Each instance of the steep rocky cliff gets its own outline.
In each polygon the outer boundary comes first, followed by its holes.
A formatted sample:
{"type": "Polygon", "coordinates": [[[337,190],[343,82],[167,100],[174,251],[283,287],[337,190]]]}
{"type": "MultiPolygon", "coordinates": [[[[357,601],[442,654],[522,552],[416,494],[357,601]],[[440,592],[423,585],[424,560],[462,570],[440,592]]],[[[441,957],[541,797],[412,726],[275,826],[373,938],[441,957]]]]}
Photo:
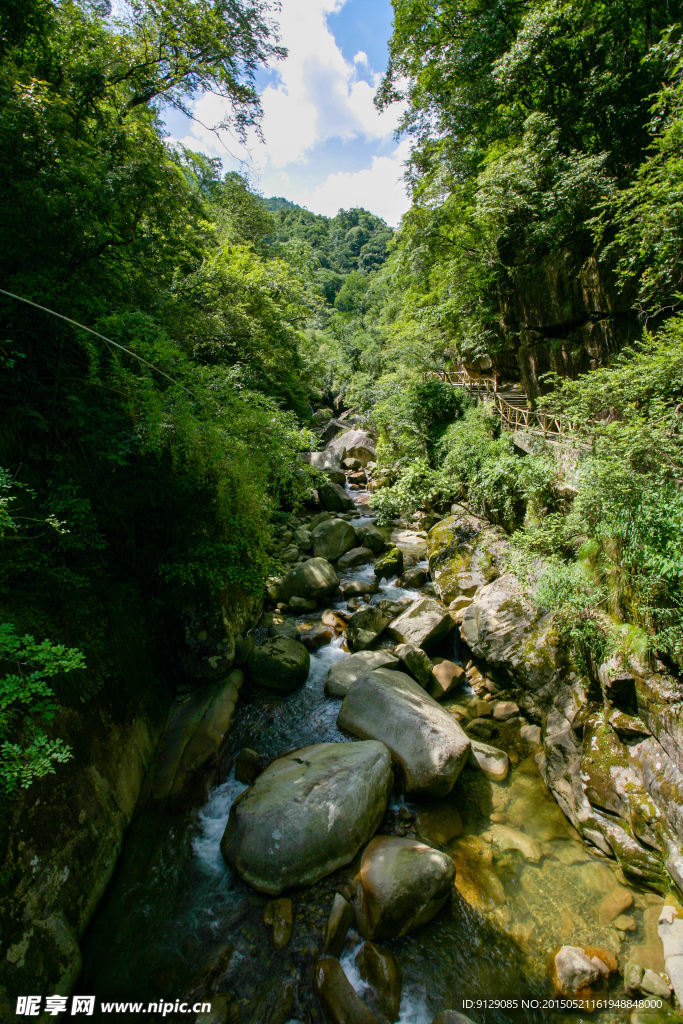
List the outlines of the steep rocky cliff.
{"type": "Polygon", "coordinates": [[[632,293],[619,288],[612,266],[595,253],[588,255],[576,247],[563,249],[544,256],[530,268],[513,267],[509,290],[501,296],[500,342],[489,358],[470,368],[478,372],[495,370],[502,378],[522,382],[531,398],[537,397],[544,391],[540,378],[550,370],[572,378],[604,364],[626,344],[638,337],[642,329],[632,293]]]}

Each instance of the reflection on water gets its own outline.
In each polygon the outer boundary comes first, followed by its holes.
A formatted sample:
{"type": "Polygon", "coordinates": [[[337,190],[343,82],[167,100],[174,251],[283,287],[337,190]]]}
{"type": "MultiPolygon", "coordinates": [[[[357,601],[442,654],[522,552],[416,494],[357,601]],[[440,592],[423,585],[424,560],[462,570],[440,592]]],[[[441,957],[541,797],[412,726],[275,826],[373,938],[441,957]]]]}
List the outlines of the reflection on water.
{"type": "MultiPolygon", "coordinates": [[[[233,800],[246,788],[234,779],[234,757],[246,745],[270,757],[310,743],[346,741],[335,725],[340,702],[325,698],[324,685],[330,665],[346,655],[340,637],[313,654],[307,685],[289,696],[244,689],[231,731],[220,781],[201,810],[182,815],[145,814],[131,828],[113,884],[84,942],[83,989],[105,999],[133,1000],[176,999],[202,992],[219,977],[225,1003],[222,1021],[251,1021],[259,1000],[286,1007],[291,1024],[320,1020],[313,993],[312,968],[320,951],[334,891],[347,891],[354,874],[353,864],[304,891],[293,893],[294,929],[288,948],[276,954],[262,915],[267,899],[249,889],[224,865],[219,846],[233,800]]],[[[521,718],[505,723],[491,723],[491,743],[509,752],[512,767],[506,782],[495,782],[468,765],[448,799],[434,804],[407,803],[395,793],[380,831],[418,837],[451,853],[457,868],[455,897],[430,924],[399,941],[386,943],[399,957],[405,977],[399,1024],[430,1024],[436,1011],[462,1008],[461,1000],[552,995],[548,962],[562,944],[599,946],[617,956],[622,965],[636,950],[640,961],[658,972],[664,969],[655,928],[662,898],[629,886],[614,863],[587,851],[544,786],[534,760],[537,749],[520,737],[521,718]]],[[[467,1011],[478,1024],[564,1019],[557,1014],[473,1009],[467,1011]]],[[[483,713],[481,700],[466,686],[444,705],[464,723],[483,713]]],[[[354,961],[360,941],[352,932],[341,960],[349,978],[361,996],[365,988],[354,961]]],[[[403,590],[392,579],[371,600],[416,598],[421,592],[403,590]]],[[[343,572],[342,581],[375,581],[372,564],[343,572]]],[[[423,538],[404,533],[395,540],[424,558],[423,538]]],[[[621,1010],[591,1016],[599,1024],[628,1019],[621,1010]]],[[[457,658],[457,638],[452,636],[438,653],[457,658]]]]}

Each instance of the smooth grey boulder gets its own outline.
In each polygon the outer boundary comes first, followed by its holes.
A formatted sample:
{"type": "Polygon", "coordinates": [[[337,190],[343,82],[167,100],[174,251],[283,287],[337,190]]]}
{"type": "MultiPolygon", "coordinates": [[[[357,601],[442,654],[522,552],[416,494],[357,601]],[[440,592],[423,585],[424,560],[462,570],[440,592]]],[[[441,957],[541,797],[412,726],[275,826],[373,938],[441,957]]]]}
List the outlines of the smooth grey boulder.
{"type": "Polygon", "coordinates": [[[417,682],[404,673],[380,668],[361,678],[352,686],[342,704],[337,720],[338,727],[359,738],[379,740],[385,744],[401,768],[406,793],[440,797],[450,792],[469,754],[470,741],[459,724],[424,691],[417,682]]]}
{"type": "Polygon", "coordinates": [[[348,646],[354,651],[361,651],[367,649],[382,633],[390,621],[390,617],[385,614],[376,606],[367,605],[354,613],[349,622],[345,632],[345,636],[348,646]]]}
{"type": "Polygon", "coordinates": [[[388,651],[361,651],[334,663],[329,670],[325,686],[325,693],[331,698],[344,698],[353,684],[360,678],[379,668],[397,666],[397,658],[388,651]]]}
{"type": "Polygon", "coordinates": [[[448,634],[455,625],[454,620],[447,609],[440,602],[428,597],[423,597],[414,602],[396,619],[389,625],[389,633],[400,642],[408,644],[427,650],[448,634]]]}
{"type": "Polygon", "coordinates": [[[369,548],[361,547],[357,547],[350,550],[340,557],[338,561],[338,569],[345,569],[352,568],[365,563],[372,559],[372,552],[369,548]]]}
{"type": "Polygon", "coordinates": [[[432,678],[433,664],[426,653],[421,649],[409,644],[400,644],[393,650],[399,661],[399,668],[414,678],[423,688],[427,688],[432,678]]]}
{"type": "Polygon", "coordinates": [[[253,649],[247,664],[253,681],[258,685],[281,692],[290,692],[305,683],[310,669],[310,654],[301,642],[286,636],[278,636],[253,649]]]}
{"type": "Polygon", "coordinates": [[[372,524],[359,528],[359,535],[364,546],[370,548],[375,555],[379,555],[386,547],[386,540],[384,535],[381,530],[372,524]]]}
{"type": "Polygon", "coordinates": [[[321,557],[333,561],[337,559],[352,548],[358,543],[358,537],[352,526],[346,520],[333,518],[318,524],[311,533],[314,557],[321,557]]]}
{"type": "Polygon", "coordinates": [[[483,771],[487,776],[497,781],[503,781],[507,776],[509,769],[509,758],[506,752],[470,737],[471,749],[468,762],[472,767],[476,767],[483,771]]]}
{"type": "Polygon", "coordinates": [[[355,900],[358,930],[365,939],[398,939],[430,920],[440,909],[453,890],[455,878],[455,864],[449,856],[416,840],[396,837],[378,836],[370,842],[364,851],[356,883],[355,900]]]}
{"type": "Polygon", "coordinates": [[[375,458],[375,446],[368,434],[361,430],[349,430],[339,435],[328,445],[328,449],[339,453],[341,458],[352,458],[358,460],[363,468],[375,458]]]}
{"type": "Polygon", "coordinates": [[[330,562],[321,557],[315,557],[303,562],[287,573],[277,588],[278,598],[283,601],[289,601],[293,596],[318,600],[334,592],[339,586],[339,578],[330,562]]]}
{"type": "Polygon", "coordinates": [[[346,492],[343,487],[338,484],[328,481],[317,488],[320,502],[324,509],[331,512],[340,512],[351,511],[355,509],[355,504],[350,496],[346,492]]]}
{"type": "Polygon", "coordinates": [[[318,744],[291,752],[271,763],[248,789],[233,803],[221,846],[224,859],[242,878],[259,891],[276,896],[293,887],[310,885],[351,861],[376,830],[384,815],[393,779],[389,752],[382,743],[362,742],[318,744]]]}
{"type": "Polygon", "coordinates": [[[427,572],[418,566],[414,566],[405,570],[400,580],[400,586],[406,589],[417,588],[425,586],[427,582],[427,572]]]}
{"type": "Polygon", "coordinates": [[[320,452],[312,452],[309,457],[310,465],[316,468],[324,471],[329,469],[336,470],[341,470],[343,453],[341,453],[338,447],[333,448],[329,446],[320,452]]]}

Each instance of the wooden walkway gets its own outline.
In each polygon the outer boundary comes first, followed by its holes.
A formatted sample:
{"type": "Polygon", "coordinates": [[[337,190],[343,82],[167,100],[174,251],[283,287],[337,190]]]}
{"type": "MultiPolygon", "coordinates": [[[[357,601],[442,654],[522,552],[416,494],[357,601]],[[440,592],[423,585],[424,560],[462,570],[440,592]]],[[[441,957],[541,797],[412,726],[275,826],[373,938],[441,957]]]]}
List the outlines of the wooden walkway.
{"type": "Polygon", "coordinates": [[[493,405],[504,428],[515,433],[526,433],[534,435],[551,443],[569,445],[578,448],[587,447],[578,441],[572,423],[562,416],[556,416],[529,408],[527,395],[524,389],[518,385],[499,387],[494,377],[472,377],[464,369],[456,371],[432,371],[426,375],[435,377],[465,390],[478,401],[483,401],[493,405]]]}

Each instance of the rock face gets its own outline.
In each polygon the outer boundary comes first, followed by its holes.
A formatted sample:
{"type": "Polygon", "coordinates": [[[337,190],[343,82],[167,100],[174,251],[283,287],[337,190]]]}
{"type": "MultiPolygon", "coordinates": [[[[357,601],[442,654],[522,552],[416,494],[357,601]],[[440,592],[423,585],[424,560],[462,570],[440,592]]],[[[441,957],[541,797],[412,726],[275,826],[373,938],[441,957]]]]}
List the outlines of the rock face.
{"type": "Polygon", "coordinates": [[[450,856],[412,839],[379,836],[365,848],[356,882],[356,907],[358,928],[365,939],[400,938],[428,921],[438,912],[452,892],[455,876],[455,867],[450,856]]]}
{"type": "Polygon", "coordinates": [[[253,650],[249,658],[248,667],[253,681],[261,686],[285,693],[292,691],[306,682],[310,666],[310,655],[306,647],[298,641],[285,636],[280,636],[269,640],[253,650]]]}
{"type": "Polygon", "coordinates": [[[387,651],[362,651],[334,663],[329,670],[324,691],[329,697],[338,698],[344,698],[353,684],[360,678],[379,668],[397,666],[397,659],[394,654],[387,651]]]}
{"type": "Polygon", "coordinates": [[[456,624],[446,608],[432,598],[425,597],[417,600],[392,622],[389,628],[389,633],[401,643],[413,645],[427,651],[436,643],[447,635],[456,624]]]}
{"type": "Polygon", "coordinates": [[[352,526],[344,520],[333,518],[318,524],[313,530],[311,534],[314,556],[324,558],[331,561],[336,560],[356,545],[358,540],[356,533],[352,526]]]}
{"type": "Polygon", "coordinates": [[[220,848],[227,864],[255,888],[270,895],[278,896],[289,888],[311,884],[351,861],[361,847],[373,834],[383,817],[392,783],[391,761],[387,748],[379,742],[320,744],[295,751],[272,762],[249,789],[233,803],[220,848]]]}
{"type": "Polygon", "coordinates": [[[324,509],[331,512],[341,512],[352,511],[355,507],[353,500],[346,492],[343,487],[338,484],[329,481],[318,488],[318,494],[320,502],[324,509]]]}
{"type": "Polygon", "coordinates": [[[369,647],[381,634],[389,623],[390,617],[384,614],[378,607],[368,605],[354,613],[347,627],[345,635],[349,647],[354,651],[362,651],[369,647]]]}
{"type": "Polygon", "coordinates": [[[376,739],[385,744],[401,768],[405,792],[431,796],[445,796],[452,788],[469,754],[470,742],[458,723],[431,698],[423,690],[418,683],[404,673],[381,668],[358,680],[350,689],[342,704],[337,720],[338,726],[350,734],[365,739],[376,739]]]}
{"type": "Polygon", "coordinates": [[[315,987],[326,1024],[380,1024],[357,994],[345,974],[338,960],[329,957],[318,960],[315,970],[315,987]]]}
{"type": "Polygon", "coordinates": [[[325,559],[320,557],[310,559],[298,565],[286,575],[278,586],[278,600],[289,601],[293,596],[317,600],[320,600],[335,591],[339,586],[339,579],[332,565],[325,559]]]}

